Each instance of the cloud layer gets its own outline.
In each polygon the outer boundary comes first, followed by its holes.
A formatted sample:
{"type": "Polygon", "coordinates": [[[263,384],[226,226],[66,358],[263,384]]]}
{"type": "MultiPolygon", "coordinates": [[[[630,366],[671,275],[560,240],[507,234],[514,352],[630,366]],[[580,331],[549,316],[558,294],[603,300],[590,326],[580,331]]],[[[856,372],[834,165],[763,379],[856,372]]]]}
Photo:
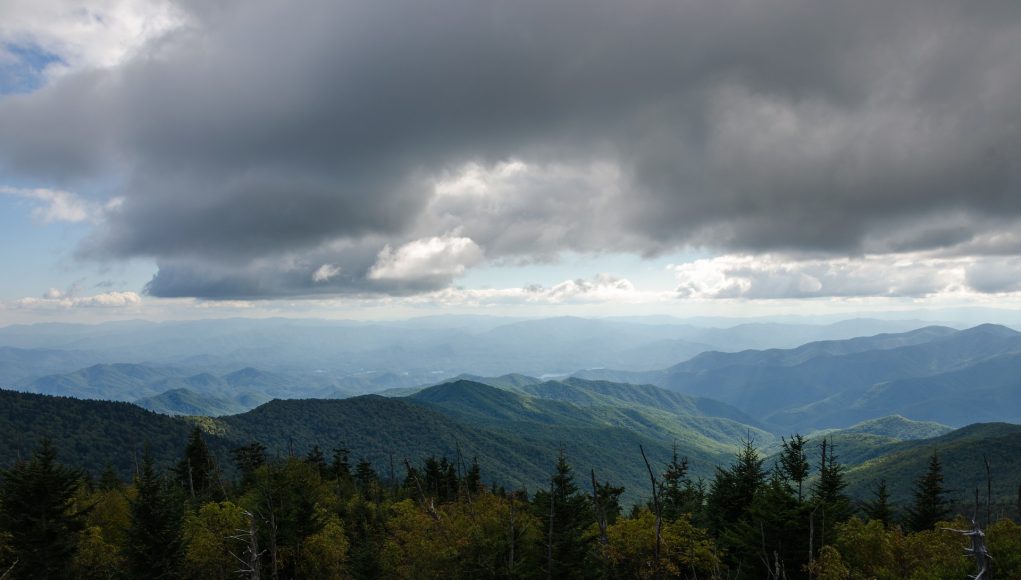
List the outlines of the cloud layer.
{"type": "MultiPolygon", "coordinates": [[[[95,205],[120,197],[78,253],[101,261],[150,256],[160,268],[146,290],[153,295],[226,299],[335,294],[409,294],[441,290],[475,264],[553,260],[561,252],[627,252],[650,256],[692,246],[726,254],[723,262],[694,264],[678,272],[682,294],[709,296],[911,295],[946,286],[941,262],[919,264],[903,279],[872,286],[863,282],[907,252],[927,252],[935,261],[1021,254],[1015,227],[1021,218],[1021,5],[1016,2],[809,0],[683,2],[566,0],[481,3],[464,0],[370,2],[235,0],[222,3],[180,2],[165,9],[176,16],[136,48],[81,62],[33,93],[0,97],[0,176],[60,191],[102,191],[95,205]]],[[[990,259],[964,268],[960,283],[982,292],[1017,287],[990,259]]]]}

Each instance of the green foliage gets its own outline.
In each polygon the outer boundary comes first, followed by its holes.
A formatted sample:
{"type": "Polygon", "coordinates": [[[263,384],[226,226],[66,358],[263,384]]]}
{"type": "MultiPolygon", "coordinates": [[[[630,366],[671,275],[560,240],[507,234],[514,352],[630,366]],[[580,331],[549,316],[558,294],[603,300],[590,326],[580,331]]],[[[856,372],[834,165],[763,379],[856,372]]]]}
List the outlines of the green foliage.
{"type": "Polygon", "coordinates": [[[820,445],[820,460],[818,466],[818,476],[813,487],[811,502],[821,524],[818,528],[821,543],[825,544],[832,536],[835,525],[846,520],[852,513],[850,500],[844,492],[846,485],[844,478],[844,466],[837,461],[834,446],[824,438],[820,445]]]}
{"type": "Polygon", "coordinates": [[[235,577],[239,565],[235,554],[241,554],[243,550],[243,542],[237,538],[240,531],[247,527],[247,519],[242,508],[228,501],[206,503],[195,512],[190,512],[185,516],[182,527],[183,547],[183,570],[186,577],[222,580],[235,577]]]}
{"type": "Polygon", "coordinates": [[[395,578],[497,578],[538,576],[537,557],[541,540],[541,524],[519,500],[498,497],[484,492],[469,502],[448,503],[431,512],[409,500],[391,505],[387,526],[389,531],[381,556],[383,576],[395,578]]]}
{"type": "MultiPolygon", "coordinates": [[[[148,442],[156,468],[163,469],[176,463],[181,455],[181,446],[188,438],[193,426],[184,421],[146,411],[128,403],[82,400],[0,390],[0,439],[7,443],[0,446],[0,466],[10,466],[36,446],[45,438],[49,438],[71,464],[85,470],[94,477],[99,477],[110,465],[121,481],[130,481],[137,471],[142,441],[148,442]]],[[[216,436],[205,436],[213,456],[228,457],[228,450],[237,445],[216,436]]]]}
{"type": "Polygon", "coordinates": [[[549,490],[537,490],[533,504],[533,512],[542,524],[548,551],[544,563],[547,574],[560,578],[584,578],[584,563],[589,542],[592,538],[582,533],[596,521],[590,497],[579,490],[574,478],[573,470],[567,461],[565,453],[561,451],[558,456],[554,472],[550,480],[549,490]]]}
{"type": "Polygon", "coordinates": [[[806,450],[807,440],[799,434],[791,435],[791,440],[782,439],[782,450],[779,460],[779,465],[782,470],[782,479],[789,484],[795,486],[797,499],[800,504],[804,498],[804,484],[808,477],[810,470],[810,466],[806,450]]]}
{"type": "MultiPolygon", "coordinates": [[[[964,555],[968,541],[960,535],[950,531],[934,529],[916,533],[905,533],[898,527],[887,528],[877,521],[864,522],[856,517],[837,527],[835,546],[840,555],[840,559],[831,558],[829,564],[835,566],[835,561],[848,570],[850,578],[875,578],[879,580],[893,580],[906,578],[913,580],[941,580],[951,578],[964,578],[974,571],[973,563],[964,555]]],[[[942,522],[940,527],[962,527],[967,525],[962,520],[955,522],[942,522]]]]}
{"type": "Polygon", "coordinates": [[[661,515],[664,519],[673,520],[685,514],[701,513],[704,493],[694,484],[688,476],[688,465],[687,458],[678,458],[676,446],[675,446],[670,460],[667,464],[660,478],[658,491],[661,511],[661,515]]]}
{"type": "Polygon", "coordinates": [[[907,509],[907,523],[909,528],[914,531],[919,532],[932,529],[938,521],[946,519],[950,511],[945,496],[944,479],[941,465],[937,453],[932,453],[927,472],[916,480],[914,490],[914,501],[907,509]]]}
{"type": "Polygon", "coordinates": [[[135,484],[136,496],[131,502],[131,514],[125,550],[129,572],[132,578],[151,580],[175,577],[180,568],[181,544],[181,527],[184,505],[184,499],[178,491],[157,474],[152,457],[147,449],[143,455],[141,469],[135,484]]]}
{"type": "Polygon", "coordinates": [[[52,443],[44,439],[39,449],[34,452],[30,460],[18,463],[12,468],[2,472],[3,481],[0,487],[0,532],[6,534],[8,545],[18,563],[13,572],[13,578],[61,579],[69,576],[78,547],[77,535],[84,527],[84,515],[74,501],[85,476],[79,471],[70,469],[56,463],[57,452],[52,443]]]}
{"type": "Polygon", "coordinates": [[[751,440],[747,440],[744,449],[736,456],[736,460],[730,468],[717,467],[715,480],[710,485],[706,507],[708,528],[720,537],[726,536],[729,531],[745,519],[757,495],[765,482],[765,473],[763,469],[763,461],[751,440]]]}
{"type": "Polygon", "coordinates": [[[607,530],[608,542],[598,548],[602,559],[605,563],[607,576],[613,578],[713,578],[721,566],[717,550],[707,531],[692,525],[690,517],[686,516],[666,520],[661,527],[659,562],[655,559],[655,515],[643,507],[636,516],[611,524],[607,530]]]}
{"type": "Polygon", "coordinates": [[[894,521],[894,513],[893,508],[890,502],[890,497],[885,478],[879,481],[874,493],[874,499],[864,503],[863,510],[869,521],[877,521],[885,526],[889,526],[894,521]]]}
{"type": "Polygon", "coordinates": [[[200,500],[209,499],[216,493],[216,489],[219,485],[219,475],[213,458],[207,446],[201,429],[195,426],[190,434],[182,457],[175,469],[177,481],[193,500],[200,500]]]}

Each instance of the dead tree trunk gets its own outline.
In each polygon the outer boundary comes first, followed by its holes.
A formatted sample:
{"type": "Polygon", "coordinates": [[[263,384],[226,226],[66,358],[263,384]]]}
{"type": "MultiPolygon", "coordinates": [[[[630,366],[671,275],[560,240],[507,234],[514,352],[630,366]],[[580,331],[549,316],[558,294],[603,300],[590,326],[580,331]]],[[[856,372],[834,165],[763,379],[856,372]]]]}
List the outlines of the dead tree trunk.
{"type": "Polygon", "coordinates": [[[991,517],[991,496],[992,492],[991,485],[991,471],[989,462],[987,457],[983,454],[983,458],[987,477],[987,491],[986,522],[987,529],[992,524],[991,517]]]}
{"type": "Polygon", "coordinates": [[[249,526],[247,530],[239,529],[237,535],[230,538],[241,541],[245,543],[246,547],[242,557],[231,552],[231,555],[238,560],[242,567],[236,573],[247,576],[248,580],[260,580],[259,559],[261,555],[258,544],[258,532],[254,514],[248,511],[242,512],[248,520],[249,526]]]}
{"type": "Polygon", "coordinates": [[[510,523],[509,537],[508,574],[513,577],[515,554],[515,542],[516,538],[515,521],[516,512],[515,511],[515,498],[513,492],[509,497],[509,525],[510,523]]]}
{"type": "Polygon", "coordinates": [[[593,491],[593,499],[597,521],[599,527],[600,533],[599,539],[600,543],[604,545],[608,544],[607,529],[607,520],[606,511],[603,498],[601,498],[599,494],[597,481],[593,468],[591,471],[591,480],[593,491]]]}
{"type": "Polygon", "coordinates": [[[426,496],[420,481],[415,471],[411,466],[407,458],[404,458],[404,463],[408,472],[408,475],[414,480],[420,499],[420,505],[426,507],[431,517],[435,520],[440,520],[439,515],[436,510],[432,498],[429,498],[428,505],[426,502],[426,496]]]}
{"type": "Polygon", "coordinates": [[[267,497],[267,504],[269,516],[268,518],[269,530],[269,547],[271,567],[271,577],[275,580],[278,578],[278,554],[277,537],[278,529],[272,503],[269,497],[267,497]]]}
{"type": "Polygon", "coordinates": [[[550,507],[548,533],[547,554],[547,567],[546,572],[547,580],[552,579],[553,569],[553,546],[554,524],[554,513],[555,489],[553,481],[551,481],[549,495],[550,507]]]}
{"type": "Polygon", "coordinates": [[[660,558],[661,538],[661,512],[658,494],[656,478],[642,446],[640,444],[640,451],[648,471],[652,488],[652,492],[655,521],[655,545],[654,549],[655,567],[655,577],[658,579],[661,575],[661,562],[660,558]]]}
{"type": "Polygon", "coordinates": [[[992,558],[988,551],[985,541],[985,535],[981,527],[978,523],[979,501],[979,491],[977,487],[975,490],[975,511],[972,520],[972,529],[968,530],[960,530],[944,528],[944,530],[955,532],[968,537],[971,539],[971,547],[966,549],[966,554],[974,558],[977,569],[976,575],[969,577],[975,580],[992,580],[992,573],[990,569],[992,558]]]}

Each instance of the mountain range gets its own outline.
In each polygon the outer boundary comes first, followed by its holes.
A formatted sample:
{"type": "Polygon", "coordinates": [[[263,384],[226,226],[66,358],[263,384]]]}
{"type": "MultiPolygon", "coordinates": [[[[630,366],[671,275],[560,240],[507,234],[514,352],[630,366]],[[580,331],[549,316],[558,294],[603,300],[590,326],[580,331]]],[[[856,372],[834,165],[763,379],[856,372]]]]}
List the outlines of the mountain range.
{"type": "Polygon", "coordinates": [[[709,396],[732,405],[771,428],[782,431],[844,427],[871,418],[899,414],[915,420],[927,420],[959,426],[978,421],[1021,422],[1021,344],[1021,333],[1003,326],[987,324],[960,331],[942,327],[926,327],[905,333],[880,335],[848,340],[811,343],[792,349],[775,349],[732,353],[708,352],[660,371],[642,372],[591,370],[575,373],[575,377],[652,384],[692,396],[709,396]]]}

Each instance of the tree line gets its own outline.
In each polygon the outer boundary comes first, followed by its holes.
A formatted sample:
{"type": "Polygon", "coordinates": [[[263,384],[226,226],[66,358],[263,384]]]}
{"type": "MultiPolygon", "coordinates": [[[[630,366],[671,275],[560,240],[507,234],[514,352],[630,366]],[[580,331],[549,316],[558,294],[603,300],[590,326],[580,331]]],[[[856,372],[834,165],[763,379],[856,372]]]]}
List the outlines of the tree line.
{"type": "Polygon", "coordinates": [[[798,434],[783,440],[782,451],[770,465],[749,440],[728,466],[718,467],[711,481],[689,478],[687,460],[676,453],[664,465],[654,465],[639,448],[635,460],[643,460],[649,474],[648,502],[622,506],[623,488],[601,478],[595,471],[577,472],[561,449],[546,486],[535,490],[508,490],[484,480],[477,461],[463,457],[393,458],[384,474],[363,458],[353,462],[344,446],[326,450],[315,447],[303,457],[271,457],[257,441],[232,451],[236,476],[226,477],[197,427],[185,443],[176,466],[161,473],[148,452],[142,455],[131,483],[122,482],[111,467],[95,479],[58,461],[58,450],[46,440],[30,456],[0,473],[0,579],[159,579],[506,578],[895,579],[964,578],[986,565],[982,578],[1021,578],[1021,526],[1008,519],[976,525],[951,514],[937,454],[915,481],[913,501],[902,510],[892,504],[884,481],[876,482],[874,499],[857,505],[845,494],[844,470],[830,441],[812,443],[798,434]],[[978,539],[994,558],[991,565],[965,553],[978,539]]]}

